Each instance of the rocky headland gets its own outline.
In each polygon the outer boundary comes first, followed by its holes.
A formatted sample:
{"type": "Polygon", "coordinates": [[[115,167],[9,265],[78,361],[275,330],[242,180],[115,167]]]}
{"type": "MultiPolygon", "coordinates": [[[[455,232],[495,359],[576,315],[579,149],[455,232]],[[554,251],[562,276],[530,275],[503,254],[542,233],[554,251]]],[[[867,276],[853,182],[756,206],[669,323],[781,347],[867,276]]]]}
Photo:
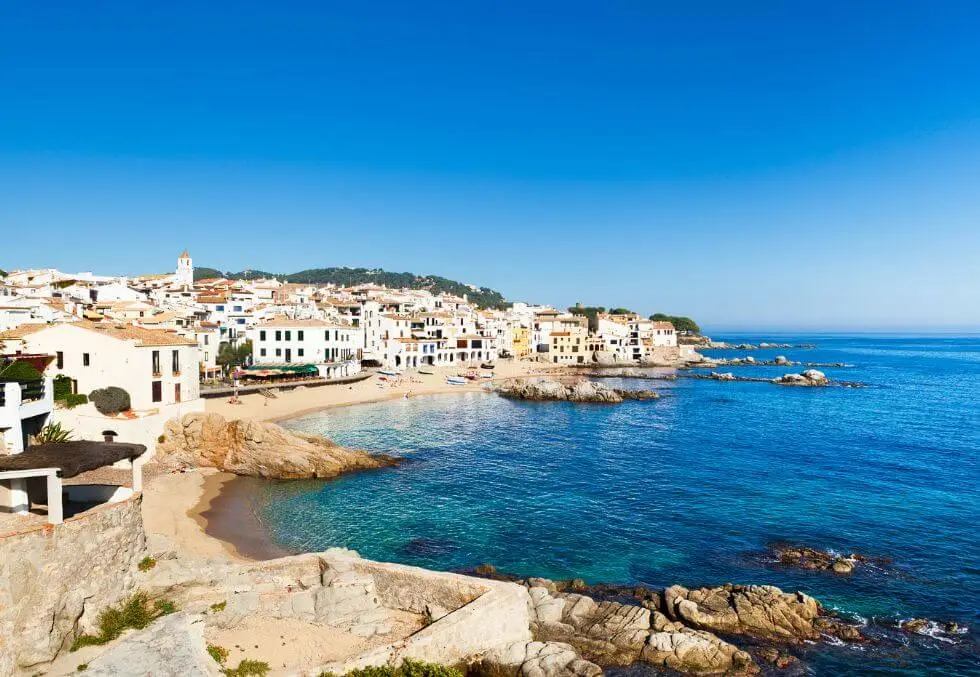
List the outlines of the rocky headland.
{"type": "Polygon", "coordinates": [[[636,390],[612,388],[600,383],[583,378],[565,379],[540,378],[530,379],[522,378],[498,384],[494,390],[501,396],[511,399],[538,401],[566,401],[584,403],[620,403],[626,400],[651,400],[659,398],[659,394],[650,390],[636,390]]]}
{"type": "Polygon", "coordinates": [[[275,424],[248,420],[228,420],[217,414],[193,413],[168,422],[156,448],[155,461],[171,469],[209,467],[241,475],[278,479],[332,478],[346,472],[387,467],[397,464],[397,459],[343,447],[323,438],[290,432],[275,424]]]}

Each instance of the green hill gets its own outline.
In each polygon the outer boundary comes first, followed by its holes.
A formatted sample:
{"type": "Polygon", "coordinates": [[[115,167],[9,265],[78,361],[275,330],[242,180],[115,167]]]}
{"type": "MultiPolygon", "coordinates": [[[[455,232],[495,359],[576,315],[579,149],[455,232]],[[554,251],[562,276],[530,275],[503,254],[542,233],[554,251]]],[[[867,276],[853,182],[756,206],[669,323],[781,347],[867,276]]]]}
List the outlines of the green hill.
{"type": "Polygon", "coordinates": [[[464,283],[433,275],[419,275],[409,272],[391,272],[378,269],[335,267],[305,270],[286,275],[254,270],[247,270],[235,273],[231,272],[222,272],[212,268],[195,268],[195,280],[213,277],[224,277],[230,279],[241,279],[274,278],[293,283],[322,284],[332,284],[350,286],[365,284],[373,284],[394,288],[424,289],[434,294],[445,293],[460,296],[464,295],[481,307],[488,308],[502,307],[506,305],[505,299],[501,293],[487,287],[472,288],[464,283]]]}

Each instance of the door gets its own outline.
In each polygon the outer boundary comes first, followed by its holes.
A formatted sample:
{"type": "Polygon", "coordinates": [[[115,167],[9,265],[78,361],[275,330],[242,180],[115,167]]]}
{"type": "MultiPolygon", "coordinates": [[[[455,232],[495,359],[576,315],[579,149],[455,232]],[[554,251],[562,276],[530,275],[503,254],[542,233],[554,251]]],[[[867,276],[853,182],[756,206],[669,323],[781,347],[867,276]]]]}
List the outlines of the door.
{"type": "Polygon", "coordinates": [[[285,352],[285,362],[290,364],[291,360],[291,349],[286,347],[285,352]]]}

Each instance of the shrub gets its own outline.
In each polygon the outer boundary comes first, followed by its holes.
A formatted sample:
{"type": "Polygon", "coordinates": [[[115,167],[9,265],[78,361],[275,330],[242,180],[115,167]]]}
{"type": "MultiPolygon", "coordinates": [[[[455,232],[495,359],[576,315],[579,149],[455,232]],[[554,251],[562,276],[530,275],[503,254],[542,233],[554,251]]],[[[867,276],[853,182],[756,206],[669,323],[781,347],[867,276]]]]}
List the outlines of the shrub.
{"type": "Polygon", "coordinates": [[[157,600],[153,608],[149,607],[147,594],[143,592],[138,592],[117,607],[111,607],[103,611],[98,618],[99,635],[81,635],[76,637],[69,650],[74,652],[83,646],[102,645],[117,638],[127,629],[142,629],[161,616],[176,611],[176,607],[172,602],[164,600],[157,600]]]}
{"type": "Polygon", "coordinates": [[[43,374],[26,361],[20,360],[9,363],[5,366],[0,367],[0,382],[32,382],[42,380],[43,374]]]}
{"type": "Polygon", "coordinates": [[[73,394],[73,387],[72,380],[70,377],[63,375],[58,375],[53,380],[53,396],[56,401],[64,400],[73,394]]]}
{"type": "Polygon", "coordinates": [[[157,441],[160,445],[161,444],[165,443],[167,439],[166,435],[162,434],[158,436],[157,441]]]}
{"type": "Polygon", "coordinates": [[[220,665],[224,665],[229,655],[229,650],[223,647],[211,644],[207,644],[207,650],[210,656],[220,665]]]}
{"type": "Polygon", "coordinates": [[[56,443],[68,442],[73,436],[73,431],[62,426],[58,421],[54,423],[50,423],[42,428],[36,435],[32,436],[32,439],[35,444],[56,443]]]}
{"type": "Polygon", "coordinates": [[[225,610],[227,603],[226,601],[222,601],[221,603],[215,603],[210,605],[210,609],[212,613],[219,613],[225,610]]]}
{"type": "Polygon", "coordinates": [[[88,664],[86,663],[82,663],[77,666],[76,670],[79,672],[83,672],[87,670],[88,668],[88,664]]]}
{"type": "Polygon", "coordinates": [[[270,667],[267,662],[244,659],[239,663],[238,668],[225,668],[221,672],[228,677],[263,677],[270,671],[270,667]]]}
{"type": "Polygon", "coordinates": [[[146,555],[138,564],[138,568],[141,572],[145,572],[153,568],[156,564],[156,560],[152,557],[146,555]]]}
{"type": "Polygon", "coordinates": [[[71,409],[77,406],[83,405],[88,403],[89,399],[85,394],[70,394],[61,401],[66,409],[71,409]]]}
{"type": "MultiPolygon", "coordinates": [[[[462,673],[454,668],[437,664],[406,659],[399,667],[395,668],[388,666],[373,666],[348,672],[346,677],[463,677],[462,673]]],[[[321,673],[320,677],[329,677],[327,673],[321,673]]]]}
{"type": "Polygon", "coordinates": [[[94,403],[98,411],[104,415],[113,415],[131,409],[131,401],[129,393],[120,387],[110,386],[109,387],[92,391],[89,395],[89,399],[94,403]]]}

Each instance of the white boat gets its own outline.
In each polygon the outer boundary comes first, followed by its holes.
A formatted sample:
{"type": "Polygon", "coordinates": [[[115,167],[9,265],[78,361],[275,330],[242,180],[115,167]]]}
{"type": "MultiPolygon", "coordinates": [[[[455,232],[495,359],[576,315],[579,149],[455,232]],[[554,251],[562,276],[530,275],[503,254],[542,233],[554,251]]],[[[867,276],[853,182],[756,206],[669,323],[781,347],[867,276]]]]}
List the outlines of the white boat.
{"type": "Polygon", "coordinates": [[[431,368],[425,367],[421,367],[417,369],[419,374],[427,375],[431,375],[435,373],[431,368]]]}
{"type": "Polygon", "coordinates": [[[400,371],[388,369],[383,369],[378,371],[378,373],[383,375],[390,376],[397,376],[402,375],[400,371]]]}
{"type": "Polygon", "coordinates": [[[446,380],[447,384],[452,385],[464,385],[467,383],[467,379],[463,377],[453,376],[449,376],[446,380]]]}
{"type": "Polygon", "coordinates": [[[480,373],[480,377],[486,379],[491,379],[495,376],[493,371],[481,371],[480,373]]]}

